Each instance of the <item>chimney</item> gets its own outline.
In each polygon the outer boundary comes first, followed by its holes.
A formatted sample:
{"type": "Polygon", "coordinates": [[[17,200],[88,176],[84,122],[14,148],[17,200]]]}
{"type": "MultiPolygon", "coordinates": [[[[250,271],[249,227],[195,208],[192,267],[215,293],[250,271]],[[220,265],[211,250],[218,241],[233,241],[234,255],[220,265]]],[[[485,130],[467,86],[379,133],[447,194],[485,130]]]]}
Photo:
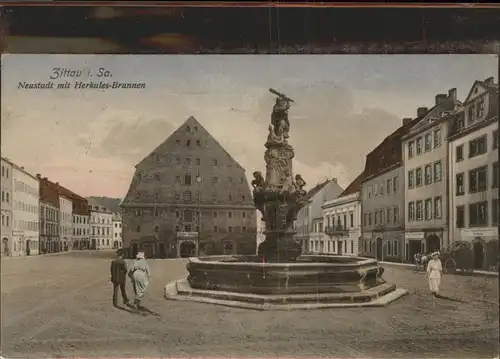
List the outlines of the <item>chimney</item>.
{"type": "Polygon", "coordinates": [[[451,88],[453,89],[449,89],[448,93],[448,97],[453,103],[456,102],[457,98],[457,89],[455,88],[451,88]]]}
{"type": "Polygon", "coordinates": [[[428,108],[426,107],[419,107],[417,110],[417,117],[420,118],[424,117],[428,111],[428,108]]]}
{"type": "Polygon", "coordinates": [[[37,179],[41,179],[41,174],[37,173],[36,176],[37,179]]]}
{"type": "Polygon", "coordinates": [[[24,170],[24,166],[19,167],[22,169],[20,170],[24,170]]]}
{"type": "Polygon", "coordinates": [[[436,94],[435,101],[435,105],[439,105],[443,103],[447,100],[448,96],[445,94],[438,94],[437,96],[436,94]]]}
{"type": "Polygon", "coordinates": [[[410,118],[403,118],[402,121],[402,125],[405,126],[409,124],[414,119],[410,118]]]}
{"type": "Polygon", "coordinates": [[[43,180],[46,181],[49,179],[47,177],[43,177],[43,180]]]}
{"type": "Polygon", "coordinates": [[[337,183],[337,178],[332,178],[332,181],[336,183],[337,183]]]}
{"type": "Polygon", "coordinates": [[[494,83],[494,77],[490,77],[484,80],[485,83],[490,85],[494,83]]]}

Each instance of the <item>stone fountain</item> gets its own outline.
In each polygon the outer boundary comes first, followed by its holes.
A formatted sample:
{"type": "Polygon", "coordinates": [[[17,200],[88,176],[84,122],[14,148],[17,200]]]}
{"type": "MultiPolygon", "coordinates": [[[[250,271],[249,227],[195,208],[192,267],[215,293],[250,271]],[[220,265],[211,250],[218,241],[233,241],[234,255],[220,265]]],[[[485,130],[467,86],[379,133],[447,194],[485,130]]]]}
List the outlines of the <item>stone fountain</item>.
{"type": "Polygon", "coordinates": [[[165,288],[165,298],[169,300],[183,300],[262,310],[271,309],[306,309],[360,306],[383,306],[405,295],[407,291],[385,281],[382,276],[384,270],[375,259],[330,255],[301,255],[301,244],[294,240],[293,222],[298,212],[307,201],[307,192],[303,189],[306,184],[301,175],[293,175],[292,162],[294,155],[293,147],[288,143],[290,128],[288,113],[293,100],[273,89],[269,91],[277,96],[271,116],[271,122],[265,147],[266,177],[259,171],[253,173],[254,179],[252,183],[255,207],[262,213],[262,219],[265,223],[265,240],[260,244],[257,255],[231,255],[190,258],[186,267],[189,273],[188,278],[169,283],[165,288]]]}

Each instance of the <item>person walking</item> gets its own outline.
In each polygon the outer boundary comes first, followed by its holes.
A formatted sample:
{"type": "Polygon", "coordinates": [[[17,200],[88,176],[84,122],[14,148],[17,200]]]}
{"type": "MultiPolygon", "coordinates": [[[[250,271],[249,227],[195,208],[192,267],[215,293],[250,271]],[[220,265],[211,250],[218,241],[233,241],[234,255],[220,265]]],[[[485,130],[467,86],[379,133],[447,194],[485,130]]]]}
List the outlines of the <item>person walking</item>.
{"type": "Polygon", "coordinates": [[[442,272],[442,264],[439,258],[440,252],[435,252],[431,254],[431,258],[427,265],[427,277],[429,285],[430,290],[433,296],[436,297],[438,293],[441,280],[442,272]]]}
{"type": "Polygon", "coordinates": [[[147,290],[151,273],[147,262],[145,258],[145,252],[138,252],[132,268],[130,269],[129,274],[132,281],[135,295],[134,304],[138,310],[141,308],[141,302],[147,290]]]}
{"type": "Polygon", "coordinates": [[[117,300],[118,294],[118,288],[120,290],[124,304],[128,305],[129,301],[126,292],[126,285],[127,267],[126,263],[121,254],[117,254],[117,258],[112,261],[110,269],[111,275],[111,281],[113,284],[113,303],[114,307],[118,306],[117,300]]]}

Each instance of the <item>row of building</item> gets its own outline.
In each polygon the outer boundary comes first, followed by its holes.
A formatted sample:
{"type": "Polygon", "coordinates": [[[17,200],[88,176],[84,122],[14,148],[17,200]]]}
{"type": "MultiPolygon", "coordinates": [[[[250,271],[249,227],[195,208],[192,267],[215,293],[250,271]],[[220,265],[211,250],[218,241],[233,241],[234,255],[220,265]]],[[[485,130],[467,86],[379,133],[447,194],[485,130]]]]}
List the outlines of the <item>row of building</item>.
{"type": "Polygon", "coordinates": [[[77,249],[109,249],[122,247],[122,228],[120,213],[113,213],[95,201],[89,200],[64,187],[57,182],[53,182],[39,174],[34,175],[27,171],[23,166],[19,166],[6,158],[1,157],[1,252],[2,256],[18,257],[66,251],[77,249]]]}
{"type": "Polygon", "coordinates": [[[372,151],[367,155],[364,171],[342,192],[328,181],[310,191],[309,202],[300,212],[295,223],[296,237],[303,242],[303,250],[307,252],[359,255],[386,261],[412,262],[415,253],[428,253],[436,250],[447,251],[458,243],[469,243],[475,267],[487,269],[497,263],[498,249],[498,112],[499,88],[492,77],[482,81],[475,81],[463,102],[458,100],[456,89],[450,89],[447,94],[437,94],[432,108],[419,107],[415,118],[404,118],[399,128],[387,137],[372,151]],[[333,188],[340,193],[333,199],[326,194],[333,188]]]}

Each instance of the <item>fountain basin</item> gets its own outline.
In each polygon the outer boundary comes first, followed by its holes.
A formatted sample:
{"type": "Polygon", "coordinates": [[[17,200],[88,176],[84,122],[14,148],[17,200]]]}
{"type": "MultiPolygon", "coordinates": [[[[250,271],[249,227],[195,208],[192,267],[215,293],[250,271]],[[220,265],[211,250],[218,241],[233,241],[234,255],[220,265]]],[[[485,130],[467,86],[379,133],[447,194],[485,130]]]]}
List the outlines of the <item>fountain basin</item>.
{"type": "Polygon", "coordinates": [[[260,256],[215,256],[190,258],[186,267],[189,273],[187,280],[180,280],[168,284],[165,289],[165,299],[186,300],[255,309],[277,309],[286,307],[286,309],[342,307],[351,306],[384,305],[406,294],[405,290],[399,289],[394,285],[386,282],[382,277],[384,269],[373,259],[354,257],[326,255],[300,255],[294,263],[260,263],[260,256]]]}

